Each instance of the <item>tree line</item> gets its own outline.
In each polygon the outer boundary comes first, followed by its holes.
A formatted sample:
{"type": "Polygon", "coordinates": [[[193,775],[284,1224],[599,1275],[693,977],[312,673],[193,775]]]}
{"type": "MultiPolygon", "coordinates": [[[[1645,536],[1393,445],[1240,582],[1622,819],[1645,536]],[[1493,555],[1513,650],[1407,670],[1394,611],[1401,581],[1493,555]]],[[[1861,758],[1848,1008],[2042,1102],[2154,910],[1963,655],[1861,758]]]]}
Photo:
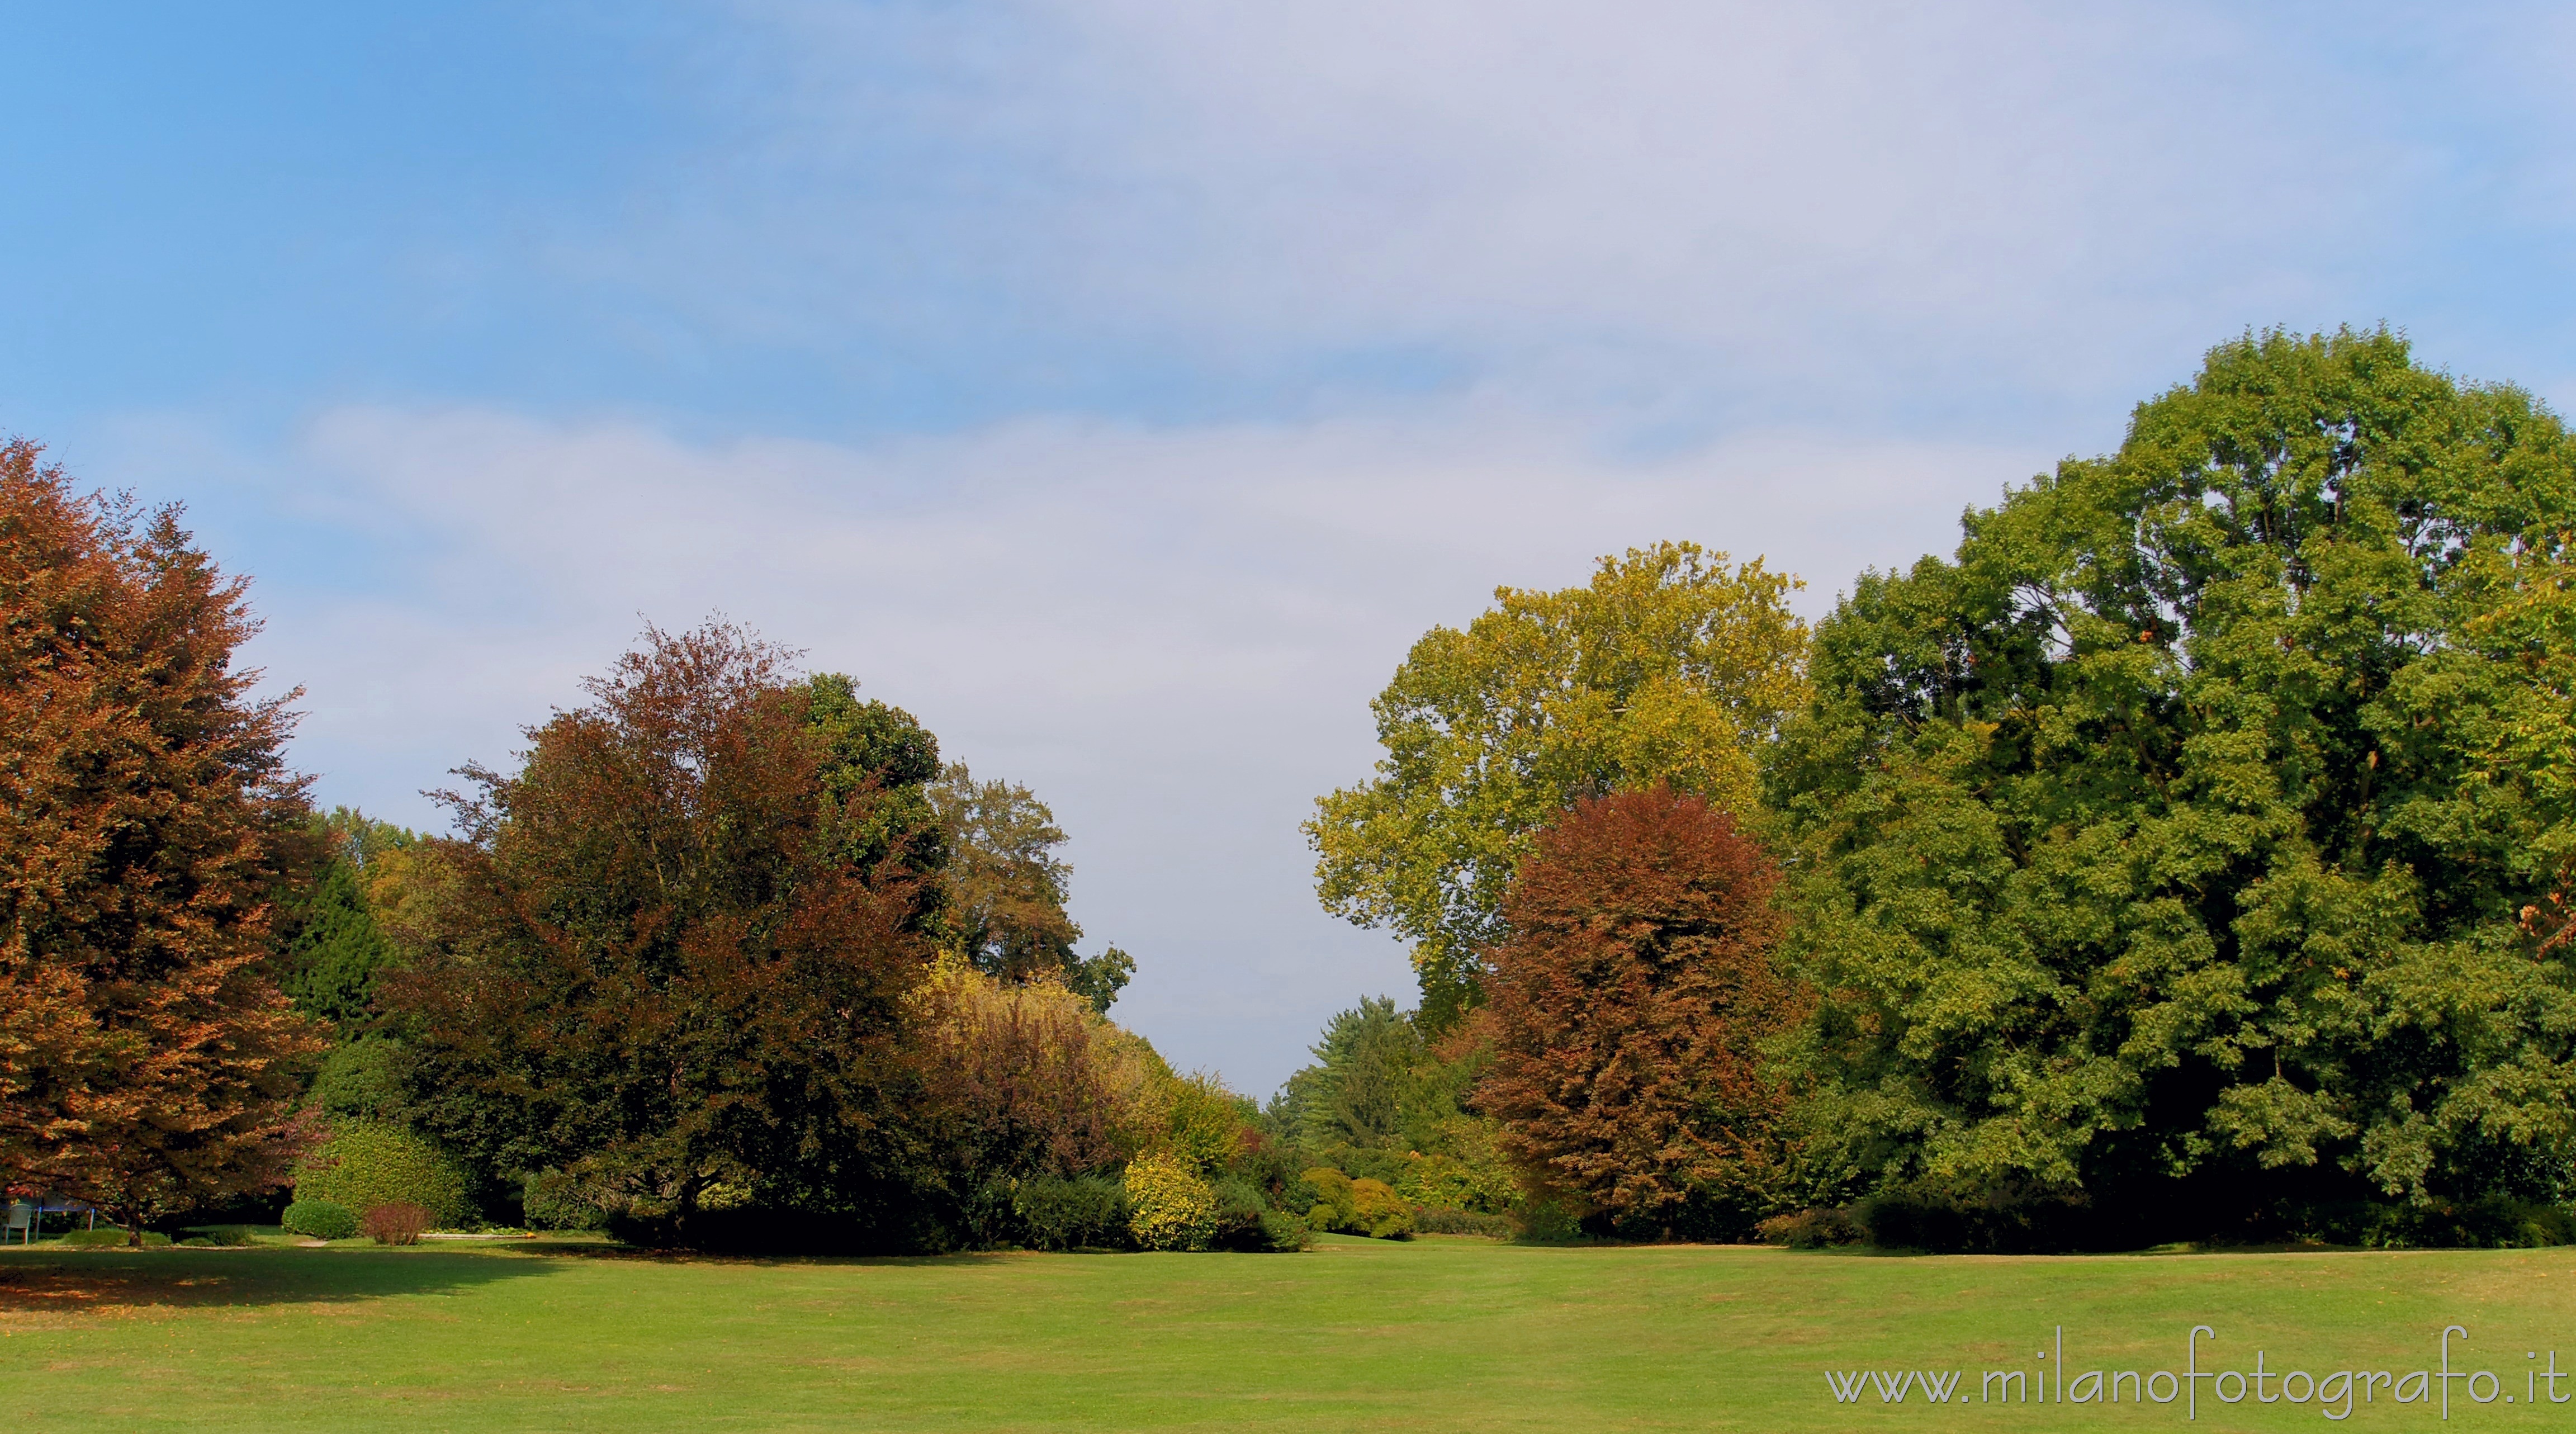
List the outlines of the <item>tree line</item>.
{"type": "Polygon", "coordinates": [[[2116,453],[2062,464],[1965,516],[1955,552],[1859,577],[1812,632],[1788,610],[1786,578],[1682,543],[1631,551],[1570,592],[1501,591],[1494,611],[1421,640],[1375,706],[1385,754],[1372,781],[1323,797],[1308,828],[1327,908],[1411,940],[1425,1036],[1484,1066],[1465,1094],[1518,1183],[1606,1233],[1685,1232],[1994,1249],[2285,1237],[2392,1243],[2553,1242],[2569,1230],[2576,1025],[2568,898],[2576,844],[2576,600],[2569,596],[2576,471],[2564,424],[2524,391],[2430,371],[2390,332],[2258,333],[2213,349],[2197,378],[2139,405],[2116,453]]]}
{"type": "Polygon", "coordinates": [[[2390,1243],[2551,1242],[2571,1227],[2571,865],[2576,865],[2576,472],[2563,424],[2523,391],[2430,371],[2391,333],[2247,334],[2135,412],[2115,453],[2069,461],[1965,515],[1955,551],[1859,578],[1812,629],[1789,608],[1794,578],[1682,542],[1631,550],[1565,592],[1501,589],[1491,612],[1422,638],[1374,706],[1385,754],[1372,779],[1322,798],[1307,828],[1327,909],[1410,942],[1419,1002],[1361,1001],[1266,1106],[1170,1066],[1108,1015],[1134,964],[1119,950],[1081,956],[1055,818],[1028,789],[968,773],[909,715],[731,625],[647,634],[502,768],[461,767],[443,837],[314,807],[285,755],[294,697],[263,701],[233,656],[256,628],[243,593],[165,512],[82,491],[26,442],[0,447],[0,795],[11,817],[0,853],[0,1182],[93,1203],[133,1233],[293,1188],[288,1218],[344,1233],[361,1207],[403,1207],[427,1221],[609,1229],[635,1242],[738,1248],[1298,1248],[1313,1229],[1844,1241],[1991,1249],[2289,1238],[2390,1243]]]}

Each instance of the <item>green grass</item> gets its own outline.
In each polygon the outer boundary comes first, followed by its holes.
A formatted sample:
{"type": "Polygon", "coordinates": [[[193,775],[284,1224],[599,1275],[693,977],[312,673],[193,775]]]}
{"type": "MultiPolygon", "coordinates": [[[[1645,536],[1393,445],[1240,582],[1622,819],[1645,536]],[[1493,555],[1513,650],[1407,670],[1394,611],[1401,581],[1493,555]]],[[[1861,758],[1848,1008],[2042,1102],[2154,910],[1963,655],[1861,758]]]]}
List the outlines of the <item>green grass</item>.
{"type": "MultiPolygon", "coordinates": [[[[2454,1387],[2453,1427],[2576,1427],[2576,1408],[2522,1403],[2524,1353],[2560,1335],[2559,1368],[2576,1366],[2576,1251],[2347,1253],[2028,1258],[1903,1258],[1722,1248],[1521,1248],[1460,1239],[1388,1244],[1337,1238],[1301,1256],[978,1256],[941,1259],[769,1261],[651,1258],[557,1240],[392,1250],[363,1246],[126,1252],[14,1251],[0,1257],[0,1424],[9,1429],[1204,1430],[2048,1429],[2182,1426],[2184,1406],[1834,1405],[1821,1375],[1827,1367],[1965,1368],[2030,1361],[2064,1325],[2069,1367],[2178,1368],[2188,1325],[2215,1325],[2222,1368],[2265,1348],[2272,1367],[2422,1369],[2444,1323],[2470,1328],[2463,1364],[2505,1370],[2515,1405],[2472,1406],[2454,1387]]],[[[2315,1407],[2215,1406],[2203,1385],[2197,1429],[2321,1428],[2315,1407]]],[[[2382,1396],[2344,1427],[2430,1426],[2436,1414],[2382,1396]]]]}

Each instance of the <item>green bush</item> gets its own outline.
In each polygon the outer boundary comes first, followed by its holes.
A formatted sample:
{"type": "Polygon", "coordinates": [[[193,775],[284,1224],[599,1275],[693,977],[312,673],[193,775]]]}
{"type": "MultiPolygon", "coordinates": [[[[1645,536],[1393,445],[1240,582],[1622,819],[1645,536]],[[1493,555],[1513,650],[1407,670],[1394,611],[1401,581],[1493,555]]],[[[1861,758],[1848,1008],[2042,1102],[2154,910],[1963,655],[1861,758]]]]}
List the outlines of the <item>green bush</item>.
{"type": "Polygon", "coordinates": [[[1415,1231],[1414,1207],[1385,1182],[1364,1178],[1353,1182],[1351,1192],[1354,1210],[1356,1232],[1380,1239],[1408,1239],[1415,1231]]]}
{"type": "MultiPolygon", "coordinates": [[[[64,1236],[61,1243],[72,1248],[123,1248],[129,1243],[128,1231],[117,1227],[102,1226],[95,1229],[73,1231],[64,1236]]],[[[146,1231],[141,1242],[146,1247],[166,1247],[172,1243],[167,1235],[146,1231]]]]}
{"type": "Polygon", "coordinates": [[[1189,1250],[1206,1248],[1218,1208],[1213,1191],[1180,1156],[1154,1155],[1135,1159],[1127,1168],[1123,1187],[1130,1206],[1129,1229],[1139,1246],[1148,1250],[1189,1250]]]}
{"type": "Polygon", "coordinates": [[[607,1229],[610,1214],[595,1202],[585,1198],[576,1181],[560,1172],[530,1172],[522,1182],[523,1219],[529,1229],[556,1231],[593,1231],[607,1229]]]}
{"type": "Polygon", "coordinates": [[[325,1201],[355,1211],[399,1202],[418,1205],[428,1212],[434,1228],[454,1228],[476,1220],[465,1175],[431,1143],[406,1129],[380,1121],[353,1119],[336,1121],[334,1133],[296,1172],[296,1199],[325,1201]]]}
{"type": "Polygon", "coordinates": [[[358,1233],[359,1223],[357,1214],[344,1205],[320,1199],[300,1199],[287,1206],[280,1223],[288,1231],[317,1239],[334,1240],[351,1238],[358,1233]]]}
{"type": "Polygon", "coordinates": [[[1303,1249],[1311,1242],[1306,1222],[1292,1213],[1269,1209],[1258,1187],[1238,1178],[1223,1180],[1214,1187],[1215,1210],[1209,1242],[1212,1249],[1243,1252],[1282,1252],[1303,1249]]]}
{"type": "Polygon", "coordinates": [[[1575,1241],[1583,1236],[1579,1219],[1562,1205],[1552,1200],[1532,1200],[1517,1212],[1521,1240],[1537,1243],[1557,1243],[1575,1241]]]}
{"type": "Polygon", "coordinates": [[[1098,1176],[1062,1177],[1042,1176],[1020,1182],[1012,1193],[1011,1205],[1026,1244],[1035,1249],[1062,1251],[1124,1247],[1129,1243],[1128,1225],[1131,1214],[1127,1192],[1120,1183],[1098,1176]]]}
{"type": "Polygon", "coordinates": [[[1506,1176],[1497,1169],[1481,1169],[1450,1155],[1436,1154],[1410,1154],[1398,1177],[1391,1182],[1399,1194],[1417,1206],[1496,1215],[1508,1206],[1516,1193],[1506,1176]]]}
{"type": "Polygon", "coordinates": [[[1308,1198],[1306,1220],[1313,1229],[1323,1231],[1357,1231],[1358,1219],[1351,1178],[1340,1170],[1328,1167],[1318,1167],[1305,1170],[1299,1178],[1300,1192],[1308,1198]]]}
{"type": "Polygon", "coordinates": [[[235,1248],[250,1247],[256,1243],[254,1227],[241,1225],[220,1225],[194,1228],[187,1233],[214,1247],[235,1248]]]}
{"type": "Polygon", "coordinates": [[[1519,1231],[1511,1217],[1454,1208],[1431,1206],[1416,1211],[1416,1230],[1428,1234],[1472,1235],[1498,1239],[1509,1239],[1519,1231]]]}

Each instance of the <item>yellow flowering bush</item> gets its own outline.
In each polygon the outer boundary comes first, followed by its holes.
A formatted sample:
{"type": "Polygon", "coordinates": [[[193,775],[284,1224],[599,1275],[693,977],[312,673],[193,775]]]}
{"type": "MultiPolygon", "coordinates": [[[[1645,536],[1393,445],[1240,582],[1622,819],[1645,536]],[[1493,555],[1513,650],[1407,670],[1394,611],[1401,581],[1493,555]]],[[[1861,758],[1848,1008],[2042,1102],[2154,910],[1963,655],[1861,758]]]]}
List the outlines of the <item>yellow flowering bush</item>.
{"type": "Polygon", "coordinates": [[[1138,1157],[1127,1166],[1124,1183],[1130,1206],[1129,1229],[1139,1245],[1147,1250],[1189,1250],[1206,1248],[1215,1220],[1218,1206],[1213,1190],[1184,1159],[1165,1153],[1138,1157]]]}

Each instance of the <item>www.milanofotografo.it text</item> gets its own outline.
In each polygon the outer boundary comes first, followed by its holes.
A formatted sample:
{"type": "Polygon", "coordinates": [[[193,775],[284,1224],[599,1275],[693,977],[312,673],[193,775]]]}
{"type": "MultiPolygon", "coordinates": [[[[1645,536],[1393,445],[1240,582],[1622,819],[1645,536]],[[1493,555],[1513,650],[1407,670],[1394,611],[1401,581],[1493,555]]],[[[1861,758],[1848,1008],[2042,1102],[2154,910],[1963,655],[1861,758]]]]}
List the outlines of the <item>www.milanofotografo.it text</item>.
{"type": "Polygon", "coordinates": [[[2035,1351],[2029,1366],[1973,1370],[1862,1369],[1828,1370],[1824,1376],[1834,1403],[1914,1404],[1918,1409],[1960,1404],[2039,1404],[2067,1406],[2129,1402],[2176,1406],[2186,1420],[2197,1420],[2205,1398],[2227,1406],[2247,1402],[2310,1407],[2327,1419],[2340,1422],[2373,1405],[2393,1405],[2450,1419],[2457,1392],[2461,1406],[2545,1407],[2576,1402],[2576,1391],[2563,1387],[2576,1371],[2559,1371],[2556,1351],[2522,1350],[2518,1369],[2464,1368],[2454,1363],[2469,1354],[2466,1327],[2445,1325],[2428,1353],[2436,1356],[2428,1367],[2410,1370],[2343,1368],[2324,1370],[2267,1368],[2267,1351],[2255,1349],[2250,1368],[2218,1368],[2207,1362],[2219,1354],[2218,1335],[2210,1325],[2194,1325],[2185,1336],[2181,1369],[2067,1369],[2063,1326],[2055,1327],[2050,1345],[2035,1351]]]}

